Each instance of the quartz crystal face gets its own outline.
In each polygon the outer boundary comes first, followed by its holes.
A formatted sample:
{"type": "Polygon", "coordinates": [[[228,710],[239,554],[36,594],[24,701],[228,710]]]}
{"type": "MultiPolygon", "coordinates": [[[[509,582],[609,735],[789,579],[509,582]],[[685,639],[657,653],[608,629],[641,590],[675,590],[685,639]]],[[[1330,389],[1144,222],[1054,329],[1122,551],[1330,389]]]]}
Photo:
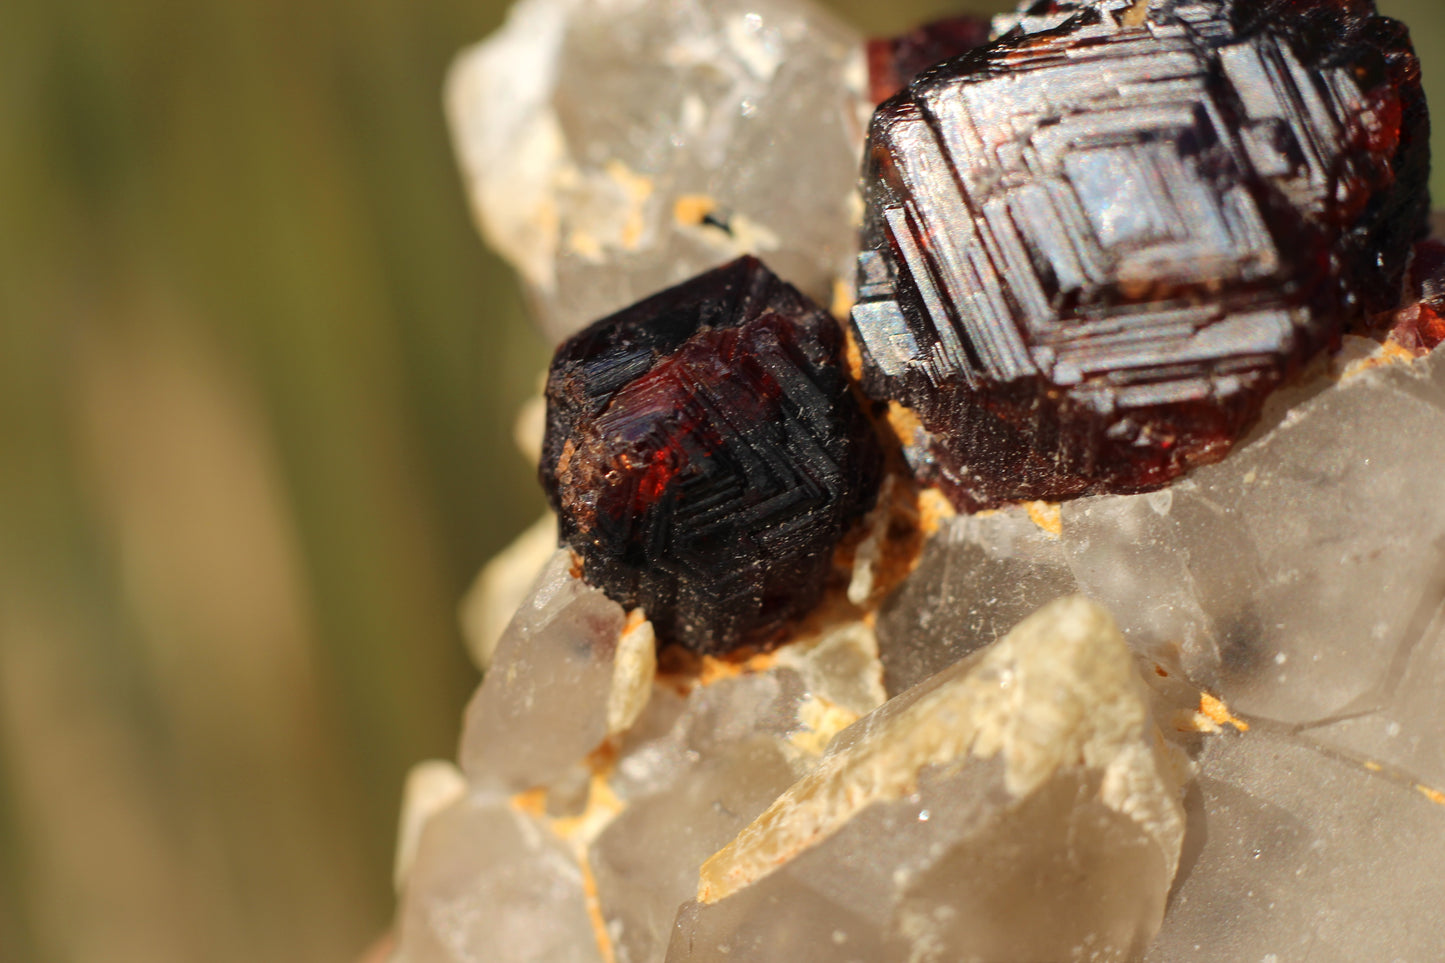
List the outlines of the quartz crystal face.
{"type": "Polygon", "coordinates": [[[811,297],[829,304],[837,281],[849,277],[856,252],[857,166],[867,108],[862,36],[810,0],[670,0],[663,2],[576,0],[519,0],[502,29],[461,56],[448,79],[446,101],[454,139],[476,220],[490,243],[522,275],[538,326],[556,343],[588,323],[746,252],[758,255],[811,297]]]}
{"type": "Polygon", "coordinates": [[[661,642],[678,642],[698,652],[724,652],[745,643],[765,644],[820,600],[837,545],[851,523],[871,507],[881,478],[880,451],[872,429],[850,392],[838,359],[842,335],[833,319],[755,259],[745,257],[595,323],[558,349],[547,384],[548,422],[540,476],[561,521],[561,539],[580,554],[587,579],[627,606],[643,606],[661,642]]]}
{"type": "Polygon", "coordinates": [[[1426,225],[1427,123],[1415,59],[1404,28],[1363,3],[1102,2],[1042,3],[998,24],[1012,29],[997,41],[924,73],[874,114],[865,168],[867,213],[852,321],[863,355],[866,392],[901,404],[917,417],[900,421],[911,466],[967,510],[1006,502],[1158,488],[1195,465],[1218,460],[1256,419],[1265,395],[1354,322],[1397,306],[1409,250],[1426,225]]]}

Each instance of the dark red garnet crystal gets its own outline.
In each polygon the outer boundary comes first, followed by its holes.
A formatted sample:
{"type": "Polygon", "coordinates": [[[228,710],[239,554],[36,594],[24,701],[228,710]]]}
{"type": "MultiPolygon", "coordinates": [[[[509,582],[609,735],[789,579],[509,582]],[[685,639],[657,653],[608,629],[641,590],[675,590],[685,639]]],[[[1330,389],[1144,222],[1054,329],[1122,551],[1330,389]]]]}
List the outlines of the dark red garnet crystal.
{"type": "Polygon", "coordinates": [[[962,15],[926,23],[900,36],[885,38],[870,38],[867,43],[870,97],[876,105],[893,96],[927,68],[960,55],[988,41],[991,27],[988,18],[962,15]]]}
{"type": "Polygon", "coordinates": [[[923,73],[874,114],[865,169],[867,211],[853,324],[863,355],[866,393],[910,408],[921,425],[904,439],[911,465],[968,510],[1019,500],[1155,489],[1197,464],[1218,460],[1256,418],[1266,394],[1354,322],[1397,306],[1409,251],[1427,226],[1428,127],[1417,62],[1402,24],[1376,15],[1371,0],[1107,0],[1073,3],[1043,0],[998,23],[1008,30],[997,40],[923,73]]]}
{"type": "Polygon", "coordinates": [[[851,523],[873,506],[882,473],[877,437],[851,393],[839,360],[842,333],[833,318],[753,258],[741,258],[597,322],[560,346],[549,371],[547,428],[540,474],[552,505],[559,512],[562,540],[581,556],[585,577],[621,603],[644,608],[662,643],[677,642],[694,651],[717,654],[745,644],[766,644],[818,602],[827,581],[834,551],[851,523]]]}

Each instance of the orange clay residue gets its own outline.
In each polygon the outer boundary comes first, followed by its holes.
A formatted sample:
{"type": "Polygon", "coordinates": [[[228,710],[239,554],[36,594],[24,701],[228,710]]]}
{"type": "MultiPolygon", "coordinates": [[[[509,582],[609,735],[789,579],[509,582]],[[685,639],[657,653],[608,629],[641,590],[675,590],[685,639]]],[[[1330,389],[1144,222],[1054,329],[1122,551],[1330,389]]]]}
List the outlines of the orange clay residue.
{"type": "MultiPolygon", "coordinates": [[[[862,380],[863,371],[861,351],[850,325],[843,325],[844,341],[843,359],[849,378],[856,383],[862,380]]],[[[838,292],[835,287],[834,297],[835,301],[834,310],[835,317],[843,317],[836,310],[838,299],[838,292]]],[[[851,293],[848,298],[851,302],[851,293]]]]}
{"type": "Polygon", "coordinates": [[[1027,514],[1037,527],[1055,539],[1062,535],[1061,509],[1058,503],[1042,501],[1030,501],[1025,504],[1027,514]]]}
{"type": "Polygon", "coordinates": [[[1392,339],[1387,339],[1376,352],[1348,363],[1338,374],[1338,379],[1342,381],[1348,380],[1369,370],[1394,364],[1407,363],[1416,360],[1417,356],[1414,352],[1392,339]]]}
{"type": "Polygon", "coordinates": [[[1439,805],[1445,806],[1445,793],[1422,784],[1418,784],[1414,787],[1429,800],[1439,805]]]}
{"type": "Polygon", "coordinates": [[[1232,715],[1227,706],[1223,701],[1207,693],[1200,693],[1199,713],[1215,724],[1221,726],[1228,725],[1232,726],[1241,732],[1245,732],[1250,728],[1248,723],[1232,715]]]}
{"type": "MultiPolygon", "coordinates": [[[[833,282],[832,297],[830,311],[834,317],[842,322],[849,318],[855,299],[853,288],[844,279],[838,278],[833,282]]],[[[848,360],[851,374],[855,381],[859,379],[861,370],[861,356],[859,360],[859,366],[856,373],[852,370],[853,360],[852,355],[857,353],[857,348],[851,334],[851,327],[848,327],[848,348],[850,356],[848,360]]]]}
{"type": "Polygon", "coordinates": [[[937,533],[944,522],[957,516],[957,510],[942,492],[935,488],[928,488],[920,492],[918,498],[918,525],[923,534],[929,536],[937,533]]]}
{"type": "Polygon", "coordinates": [[[898,439],[900,443],[905,445],[909,444],[922,433],[926,435],[926,430],[918,416],[913,410],[902,405],[895,401],[889,401],[886,417],[887,423],[898,439]]]}
{"type": "Polygon", "coordinates": [[[539,818],[544,818],[546,813],[546,803],[547,791],[543,788],[535,788],[512,796],[510,802],[512,807],[526,814],[539,818]]]}
{"type": "Polygon", "coordinates": [[[673,215],[675,220],[679,225],[688,227],[700,225],[708,215],[716,210],[716,201],[707,195],[693,194],[679,196],[674,204],[673,215]]]}
{"type": "Polygon", "coordinates": [[[579,860],[583,885],[585,907],[593,932],[601,960],[605,963],[615,963],[616,958],[604,915],[601,909],[597,883],[589,861],[585,855],[579,860]]]}

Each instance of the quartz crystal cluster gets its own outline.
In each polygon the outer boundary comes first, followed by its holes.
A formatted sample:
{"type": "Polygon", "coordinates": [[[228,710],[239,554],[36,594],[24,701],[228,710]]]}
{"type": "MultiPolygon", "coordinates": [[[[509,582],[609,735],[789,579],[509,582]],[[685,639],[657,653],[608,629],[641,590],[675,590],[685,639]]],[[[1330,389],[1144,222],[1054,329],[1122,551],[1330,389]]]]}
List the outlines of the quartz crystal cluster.
{"type": "Polygon", "coordinates": [[[822,304],[831,302],[835,279],[848,273],[855,250],[857,154],[866,117],[863,101],[867,73],[862,45],[853,31],[807,0],[668,0],[521,0],[496,36],[461,56],[450,75],[446,99],[457,151],[478,221],[491,244],[514,264],[525,282],[542,329],[558,341],[595,320],[742,253],[760,254],[782,276],[822,304]]]}
{"type": "Polygon", "coordinates": [[[498,37],[465,56],[451,82],[453,122],[482,223],[532,286],[548,332],[565,340],[551,371],[541,469],[557,509],[483,573],[466,618],[484,678],[466,712],[458,763],[423,763],[409,781],[398,848],[397,963],[991,963],[1431,960],[1445,938],[1445,354],[1445,244],[1415,241],[1424,219],[1424,116],[1408,39],[1363,0],[1033,2],[992,22],[992,41],[962,21],[867,46],[875,91],[897,88],[874,121],[863,248],[832,201],[848,190],[800,175],[866,165],[839,118],[864,105],[863,40],[797,0],[699,6],[596,0],[525,0],[498,37]],[[701,216],[731,241],[708,252],[651,216],[695,175],[729,196],[701,216]],[[640,207],[595,205],[598,170],[653,178],[640,207]],[[813,302],[860,264],[851,341],[813,302]],[[559,146],[546,168],[481,152],[510,138],[559,146]],[[701,109],[720,139],[695,139],[684,122],[701,109]],[[677,143],[649,139],[664,117],[679,125],[677,143]],[[879,400],[859,406],[850,373],[879,400]],[[639,247],[619,242],[636,212],[639,247]]]}

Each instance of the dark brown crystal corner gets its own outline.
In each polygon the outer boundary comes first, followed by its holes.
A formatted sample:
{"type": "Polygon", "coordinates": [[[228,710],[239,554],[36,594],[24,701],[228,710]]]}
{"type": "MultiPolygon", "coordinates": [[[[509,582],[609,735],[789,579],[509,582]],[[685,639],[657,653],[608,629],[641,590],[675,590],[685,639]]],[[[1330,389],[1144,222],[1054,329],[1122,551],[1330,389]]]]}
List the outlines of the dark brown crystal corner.
{"type": "Polygon", "coordinates": [[[865,166],[867,212],[853,324],[863,354],[865,390],[914,411],[923,429],[905,441],[913,468],[968,510],[1020,499],[1050,499],[1157,488],[1198,464],[1219,460],[1254,421],[1268,392],[1364,317],[1396,307],[1411,246],[1427,221],[1428,129],[1416,60],[1403,27],[1356,0],[1286,0],[1251,3],[1104,0],[1096,3],[1041,3],[1020,15],[1002,38],[924,73],[874,114],[865,166]]]}
{"type": "Polygon", "coordinates": [[[873,505],[881,478],[881,452],[873,429],[852,395],[839,360],[842,334],[833,318],[750,256],[694,278],[591,325],[558,348],[546,387],[548,418],[540,475],[559,518],[562,541],[581,556],[585,578],[625,605],[643,607],[661,643],[678,643],[697,652],[721,653],[745,644],[765,646],[819,601],[829,576],[834,550],[852,523],[873,505]]]}

